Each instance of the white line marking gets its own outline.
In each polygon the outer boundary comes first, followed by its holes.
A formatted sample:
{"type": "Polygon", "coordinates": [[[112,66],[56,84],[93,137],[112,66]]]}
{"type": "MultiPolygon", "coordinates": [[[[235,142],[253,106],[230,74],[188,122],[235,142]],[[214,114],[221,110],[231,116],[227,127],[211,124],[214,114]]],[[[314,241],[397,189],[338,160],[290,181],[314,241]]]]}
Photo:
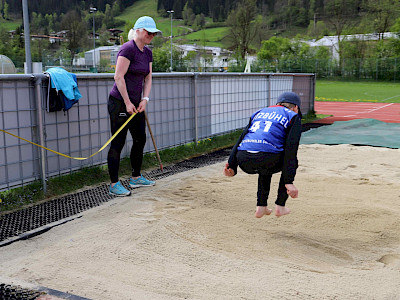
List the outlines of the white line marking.
{"type": "Polygon", "coordinates": [[[393,98],[400,97],[400,95],[396,95],[382,100],[379,100],[382,102],[393,98]]]}
{"type": "Polygon", "coordinates": [[[370,113],[384,108],[390,106],[394,104],[395,103],[389,103],[389,104],[373,109],[368,110],[359,112],[356,112],[356,114],[361,114],[370,113]]]}

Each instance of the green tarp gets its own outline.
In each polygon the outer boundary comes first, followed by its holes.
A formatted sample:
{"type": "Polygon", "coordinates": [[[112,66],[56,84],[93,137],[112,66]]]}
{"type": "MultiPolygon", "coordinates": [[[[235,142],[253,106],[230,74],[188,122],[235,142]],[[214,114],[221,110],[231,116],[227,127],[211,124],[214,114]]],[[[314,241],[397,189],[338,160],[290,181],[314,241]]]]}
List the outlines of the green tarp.
{"type": "Polygon", "coordinates": [[[300,142],[302,144],[324,144],[331,145],[342,144],[363,145],[384,147],[391,148],[400,148],[400,123],[387,123],[373,119],[356,119],[358,120],[344,121],[337,121],[333,124],[328,126],[323,126],[313,129],[311,129],[303,133],[300,142]]]}

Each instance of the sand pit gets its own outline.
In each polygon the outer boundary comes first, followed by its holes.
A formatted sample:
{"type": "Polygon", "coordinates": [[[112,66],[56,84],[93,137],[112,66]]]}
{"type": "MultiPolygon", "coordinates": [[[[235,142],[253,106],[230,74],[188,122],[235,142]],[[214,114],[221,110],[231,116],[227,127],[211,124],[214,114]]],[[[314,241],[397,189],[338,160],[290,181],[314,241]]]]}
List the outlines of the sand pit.
{"type": "MultiPolygon", "coordinates": [[[[158,181],[156,187],[139,189],[130,197],[116,199],[100,207],[87,211],[79,218],[29,240],[16,242],[0,249],[0,278],[16,282],[26,282],[93,299],[400,299],[400,150],[373,147],[302,145],[299,151],[300,166],[295,184],[300,189],[299,199],[289,199],[287,204],[292,210],[292,214],[279,218],[271,215],[258,220],[254,216],[256,201],[256,176],[239,172],[237,176],[230,178],[222,176],[223,163],[171,176],[158,181]]],[[[274,175],[270,202],[272,208],[279,176],[274,175]]]]}

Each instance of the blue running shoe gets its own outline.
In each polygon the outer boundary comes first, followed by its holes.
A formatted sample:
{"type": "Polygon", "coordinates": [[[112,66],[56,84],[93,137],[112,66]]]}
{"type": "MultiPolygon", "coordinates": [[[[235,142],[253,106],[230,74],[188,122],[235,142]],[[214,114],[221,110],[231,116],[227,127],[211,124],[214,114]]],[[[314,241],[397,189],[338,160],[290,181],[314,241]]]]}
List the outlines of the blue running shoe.
{"type": "Polygon", "coordinates": [[[131,178],[129,183],[131,188],[136,188],[146,186],[154,186],[156,182],[147,179],[141,175],[138,179],[134,180],[136,179],[131,178]]]}
{"type": "Polygon", "coordinates": [[[124,187],[120,182],[119,180],[112,188],[111,184],[110,183],[109,193],[110,195],[119,196],[128,196],[132,193],[124,187]]]}

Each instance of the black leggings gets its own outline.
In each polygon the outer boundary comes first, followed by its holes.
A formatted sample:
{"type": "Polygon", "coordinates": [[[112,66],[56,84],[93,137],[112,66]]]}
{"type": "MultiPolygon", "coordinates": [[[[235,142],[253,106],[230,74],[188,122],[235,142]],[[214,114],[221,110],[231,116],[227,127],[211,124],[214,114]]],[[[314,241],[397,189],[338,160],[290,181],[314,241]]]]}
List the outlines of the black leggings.
{"type": "MultiPolygon", "coordinates": [[[[283,159],[283,154],[267,153],[266,152],[250,153],[246,151],[238,151],[236,155],[239,167],[246,173],[251,174],[258,174],[257,206],[267,206],[267,202],[270,190],[270,186],[272,177],[272,174],[282,171],[283,159]]],[[[284,207],[288,196],[285,184],[281,174],[278,190],[277,199],[274,203],[284,207]]]]}
{"type": "MultiPolygon", "coordinates": [[[[112,141],[108,153],[107,160],[109,173],[111,181],[114,183],[118,181],[118,175],[120,160],[120,155],[125,143],[128,130],[129,130],[133,140],[133,142],[130,154],[130,159],[132,170],[132,176],[136,177],[141,175],[141,169],[143,158],[143,151],[146,141],[146,137],[145,128],[146,126],[144,113],[138,113],[133,118],[119,133],[112,141]]],[[[112,135],[121,127],[130,116],[127,112],[124,102],[112,96],[109,96],[108,105],[108,110],[110,118],[111,131],[112,135]]]]}

